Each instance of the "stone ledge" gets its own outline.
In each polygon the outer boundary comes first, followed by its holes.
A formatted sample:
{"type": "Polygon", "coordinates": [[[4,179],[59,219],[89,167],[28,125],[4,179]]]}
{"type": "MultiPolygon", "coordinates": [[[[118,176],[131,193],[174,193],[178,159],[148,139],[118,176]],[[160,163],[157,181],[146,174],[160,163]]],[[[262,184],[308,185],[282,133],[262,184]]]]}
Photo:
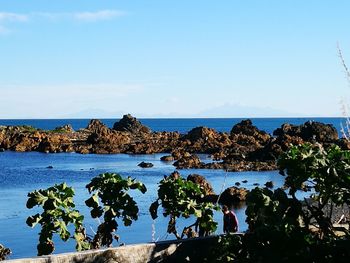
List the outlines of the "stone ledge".
{"type": "Polygon", "coordinates": [[[160,241],[162,242],[144,244],[130,245],[112,248],[96,250],[91,250],[80,252],[65,253],[47,256],[9,260],[5,262],[18,263],[61,263],[65,262],[84,263],[96,262],[121,263],[141,263],[148,262],[152,263],[159,262],[184,262],[188,261],[195,262],[201,262],[204,257],[210,253],[210,248],[217,240],[219,236],[212,236],[208,237],[180,240],[160,241]]]}

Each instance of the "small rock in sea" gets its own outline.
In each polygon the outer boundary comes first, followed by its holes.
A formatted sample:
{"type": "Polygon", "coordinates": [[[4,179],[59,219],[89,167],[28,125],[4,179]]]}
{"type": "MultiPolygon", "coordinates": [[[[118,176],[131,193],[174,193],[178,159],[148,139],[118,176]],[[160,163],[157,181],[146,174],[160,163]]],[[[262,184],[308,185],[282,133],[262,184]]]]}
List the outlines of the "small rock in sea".
{"type": "Polygon", "coordinates": [[[163,156],[159,159],[162,161],[169,162],[174,161],[174,157],[171,155],[166,155],[168,156],[163,156]]]}
{"type": "Polygon", "coordinates": [[[255,183],[252,185],[256,186],[259,186],[259,183],[255,183]]]}
{"type": "Polygon", "coordinates": [[[265,186],[268,188],[273,188],[274,186],[274,185],[273,181],[269,181],[265,183],[265,186]]]}
{"type": "Polygon", "coordinates": [[[90,170],[94,170],[94,168],[90,168],[90,170]]]}
{"type": "Polygon", "coordinates": [[[0,148],[0,152],[4,152],[6,150],[4,148],[0,148]]]}
{"type": "Polygon", "coordinates": [[[145,168],[149,168],[153,167],[153,164],[152,163],[142,162],[137,165],[140,167],[145,168]]]}
{"type": "Polygon", "coordinates": [[[45,167],[48,169],[53,169],[53,166],[50,165],[50,166],[45,167]]]}
{"type": "Polygon", "coordinates": [[[236,182],[235,184],[236,186],[240,186],[240,182],[236,182]]]}
{"type": "Polygon", "coordinates": [[[246,196],[248,193],[250,191],[245,188],[239,188],[234,186],[226,189],[225,190],[220,197],[219,202],[222,204],[230,205],[234,204],[238,204],[239,202],[244,201],[246,200],[246,196]]]}
{"type": "Polygon", "coordinates": [[[243,180],[242,183],[247,183],[249,181],[247,180],[243,180]]]}

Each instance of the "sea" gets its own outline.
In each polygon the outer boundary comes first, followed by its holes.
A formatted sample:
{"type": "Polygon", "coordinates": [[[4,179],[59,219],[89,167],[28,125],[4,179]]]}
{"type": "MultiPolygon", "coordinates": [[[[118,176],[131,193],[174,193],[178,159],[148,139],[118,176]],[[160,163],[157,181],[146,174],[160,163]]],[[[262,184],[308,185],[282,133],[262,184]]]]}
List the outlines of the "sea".
{"type": "MultiPolygon", "coordinates": [[[[175,170],[174,166],[170,163],[161,162],[159,158],[165,154],[136,155],[122,154],[95,154],[83,155],[75,153],[56,153],[18,152],[6,151],[0,153],[0,243],[13,250],[10,259],[30,257],[36,256],[36,247],[38,240],[39,226],[31,228],[26,225],[26,217],[41,212],[40,208],[26,209],[27,194],[32,191],[49,187],[55,184],[65,182],[75,190],[74,200],[77,208],[85,217],[85,225],[88,234],[92,236],[95,232],[100,222],[90,217],[89,211],[84,202],[89,196],[85,187],[93,177],[106,172],[120,173],[124,178],[129,176],[143,182],[147,188],[147,192],[143,194],[134,191],[130,193],[138,204],[140,210],[138,220],[128,227],[124,227],[121,221],[117,233],[120,237],[119,242],[115,241],[112,246],[126,244],[143,243],[173,239],[172,235],[166,233],[168,218],[164,218],[160,209],[158,219],[152,220],[148,211],[150,204],[157,199],[158,184],[161,179],[175,170]],[[137,166],[142,161],[154,163],[154,167],[145,169],[137,166]],[[50,165],[53,169],[47,169],[50,165]]],[[[268,181],[273,181],[276,187],[283,186],[284,179],[277,171],[257,172],[228,172],[221,170],[193,169],[178,170],[183,177],[194,173],[205,176],[212,185],[217,194],[238,182],[244,187],[250,189],[254,188],[256,183],[262,185],[268,181]]],[[[207,119],[201,118],[199,119],[139,119],[143,124],[155,131],[177,131],[185,133],[198,126],[206,126],[221,132],[229,132],[234,125],[244,119],[238,118],[213,118],[207,119]]],[[[288,123],[298,125],[311,120],[334,125],[340,134],[341,124],[345,122],[345,118],[252,118],[253,125],[271,134],[284,123],[288,123]]],[[[74,129],[78,130],[87,126],[90,119],[45,119],[36,120],[32,119],[24,120],[16,119],[14,120],[0,120],[0,125],[28,125],[45,130],[50,130],[70,123],[74,129]]],[[[55,237],[55,253],[70,252],[75,250],[74,239],[64,243],[55,237]]],[[[245,220],[245,206],[234,209],[239,221],[239,231],[243,232],[248,229],[245,220]]],[[[222,214],[219,210],[215,214],[214,218],[218,223],[216,234],[222,234],[222,214]]],[[[194,222],[193,218],[179,220],[178,231],[182,231],[183,227],[194,222]]],[[[119,119],[101,119],[109,128],[119,119]]],[[[209,162],[210,158],[203,154],[199,157],[205,162],[209,162]]]]}

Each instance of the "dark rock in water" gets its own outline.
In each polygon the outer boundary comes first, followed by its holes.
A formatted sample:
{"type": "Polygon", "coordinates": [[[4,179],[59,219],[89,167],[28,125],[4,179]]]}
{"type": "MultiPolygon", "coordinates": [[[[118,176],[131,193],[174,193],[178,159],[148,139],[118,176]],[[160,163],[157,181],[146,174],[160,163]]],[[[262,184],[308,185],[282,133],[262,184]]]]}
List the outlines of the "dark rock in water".
{"type": "Polygon", "coordinates": [[[190,131],[189,131],[187,135],[185,135],[183,139],[187,139],[193,142],[194,141],[202,140],[206,141],[210,140],[215,139],[218,137],[218,134],[214,129],[201,126],[199,127],[194,128],[190,131]]]}
{"type": "Polygon", "coordinates": [[[257,183],[252,184],[255,186],[259,186],[261,184],[257,183]]]}
{"type": "Polygon", "coordinates": [[[133,134],[146,133],[150,133],[151,131],[149,128],[141,124],[141,122],[139,121],[134,117],[129,114],[125,115],[124,115],[122,119],[114,124],[113,129],[117,131],[122,131],[129,132],[133,134]]]}
{"type": "Polygon", "coordinates": [[[53,169],[53,166],[50,165],[50,166],[45,167],[48,169],[53,169]]]}
{"type": "Polygon", "coordinates": [[[142,162],[138,164],[139,167],[146,168],[150,168],[154,166],[152,163],[144,162],[142,162]]]}
{"type": "Polygon", "coordinates": [[[236,186],[240,186],[242,184],[240,182],[236,182],[235,184],[236,186]]]}
{"type": "Polygon", "coordinates": [[[221,195],[219,201],[222,205],[223,204],[229,205],[241,202],[246,200],[246,196],[248,193],[250,191],[245,188],[239,188],[234,186],[226,189],[221,195]]]}
{"type": "Polygon", "coordinates": [[[305,140],[314,140],[318,142],[332,142],[338,139],[338,133],[334,126],[330,124],[324,124],[319,122],[315,122],[309,121],[304,124],[301,129],[301,136],[299,136],[305,140]]]}
{"type": "Polygon", "coordinates": [[[171,154],[174,159],[174,160],[178,160],[186,155],[190,156],[190,153],[186,152],[182,149],[173,149],[171,153],[171,154]]]}
{"type": "Polygon", "coordinates": [[[93,133],[98,134],[104,134],[109,133],[109,128],[100,121],[101,120],[96,119],[92,119],[88,125],[86,129],[93,133]]]}
{"type": "Polygon", "coordinates": [[[301,132],[300,130],[300,126],[294,125],[287,123],[283,124],[282,124],[280,128],[277,128],[277,129],[273,131],[273,135],[276,136],[281,136],[285,135],[294,136],[299,136],[301,132]]]}
{"type": "Polygon", "coordinates": [[[230,133],[233,134],[239,134],[241,133],[247,135],[253,135],[257,130],[257,128],[256,127],[252,125],[252,121],[249,119],[245,119],[247,120],[243,120],[239,123],[234,125],[230,133]]]}
{"type": "Polygon", "coordinates": [[[4,148],[0,148],[0,152],[4,152],[6,150],[4,148]]]}
{"type": "Polygon", "coordinates": [[[273,181],[269,181],[265,183],[265,186],[268,188],[273,188],[274,186],[274,185],[273,181]]]}
{"type": "Polygon", "coordinates": [[[90,153],[89,149],[85,148],[83,148],[78,151],[77,152],[77,153],[84,154],[89,154],[90,153]]]}
{"type": "Polygon", "coordinates": [[[53,133],[48,136],[46,136],[42,137],[40,142],[36,149],[37,151],[42,152],[56,153],[59,152],[72,152],[74,151],[72,142],[65,132],[63,133],[59,132],[61,133],[53,133]]]}
{"type": "Polygon", "coordinates": [[[168,155],[166,156],[162,156],[160,159],[161,161],[170,162],[174,161],[174,157],[172,155],[168,155]]]}
{"type": "Polygon", "coordinates": [[[265,143],[270,139],[270,135],[264,131],[260,130],[255,126],[253,125],[251,119],[246,119],[248,120],[244,120],[237,124],[233,126],[233,127],[230,132],[231,136],[239,135],[239,134],[253,137],[254,139],[260,143],[264,144],[265,143]]]}
{"type": "Polygon", "coordinates": [[[205,191],[205,195],[213,195],[215,194],[213,189],[211,185],[206,179],[206,178],[200,175],[196,174],[190,174],[187,178],[188,181],[191,181],[201,186],[204,190],[205,191]]]}
{"type": "Polygon", "coordinates": [[[233,161],[229,163],[219,162],[205,163],[201,163],[200,168],[213,169],[223,169],[229,171],[233,171],[237,172],[242,171],[266,171],[277,170],[276,162],[274,161],[266,161],[268,162],[262,161],[233,161]]]}
{"type": "Polygon", "coordinates": [[[193,154],[194,155],[185,155],[183,156],[173,164],[173,165],[179,169],[190,168],[201,168],[202,166],[202,164],[198,156],[193,154]]]}
{"type": "Polygon", "coordinates": [[[247,180],[243,180],[242,183],[247,183],[249,181],[247,180]]]}
{"type": "Polygon", "coordinates": [[[338,140],[338,133],[334,126],[330,124],[326,124],[312,121],[308,121],[303,124],[298,126],[289,124],[284,124],[279,128],[274,131],[272,134],[279,137],[285,135],[293,136],[297,136],[301,138],[306,141],[313,142],[321,142],[319,143],[332,142],[338,140]]]}

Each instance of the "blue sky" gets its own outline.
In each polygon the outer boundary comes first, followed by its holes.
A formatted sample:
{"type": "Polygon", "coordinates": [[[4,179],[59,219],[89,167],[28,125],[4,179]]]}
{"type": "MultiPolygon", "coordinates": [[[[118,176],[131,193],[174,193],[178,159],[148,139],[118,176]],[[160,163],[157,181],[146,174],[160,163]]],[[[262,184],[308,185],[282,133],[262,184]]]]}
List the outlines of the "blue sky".
{"type": "Polygon", "coordinates": [[[302,0],[271,1],[249,0],[242,1],[228,0],[214,1],[178,0],[174,1],[154,0],[141,1],[93,0],[58,1],[32,0],[0,0],[0,118],[120,117],[122,113],[131,113],[139,117],[218,117],[341,116],[341,101],[349,101],[350,90],[337,53],[337,42],[339,42],[346,60],[350,62],[350,1],[302,0]]]}

